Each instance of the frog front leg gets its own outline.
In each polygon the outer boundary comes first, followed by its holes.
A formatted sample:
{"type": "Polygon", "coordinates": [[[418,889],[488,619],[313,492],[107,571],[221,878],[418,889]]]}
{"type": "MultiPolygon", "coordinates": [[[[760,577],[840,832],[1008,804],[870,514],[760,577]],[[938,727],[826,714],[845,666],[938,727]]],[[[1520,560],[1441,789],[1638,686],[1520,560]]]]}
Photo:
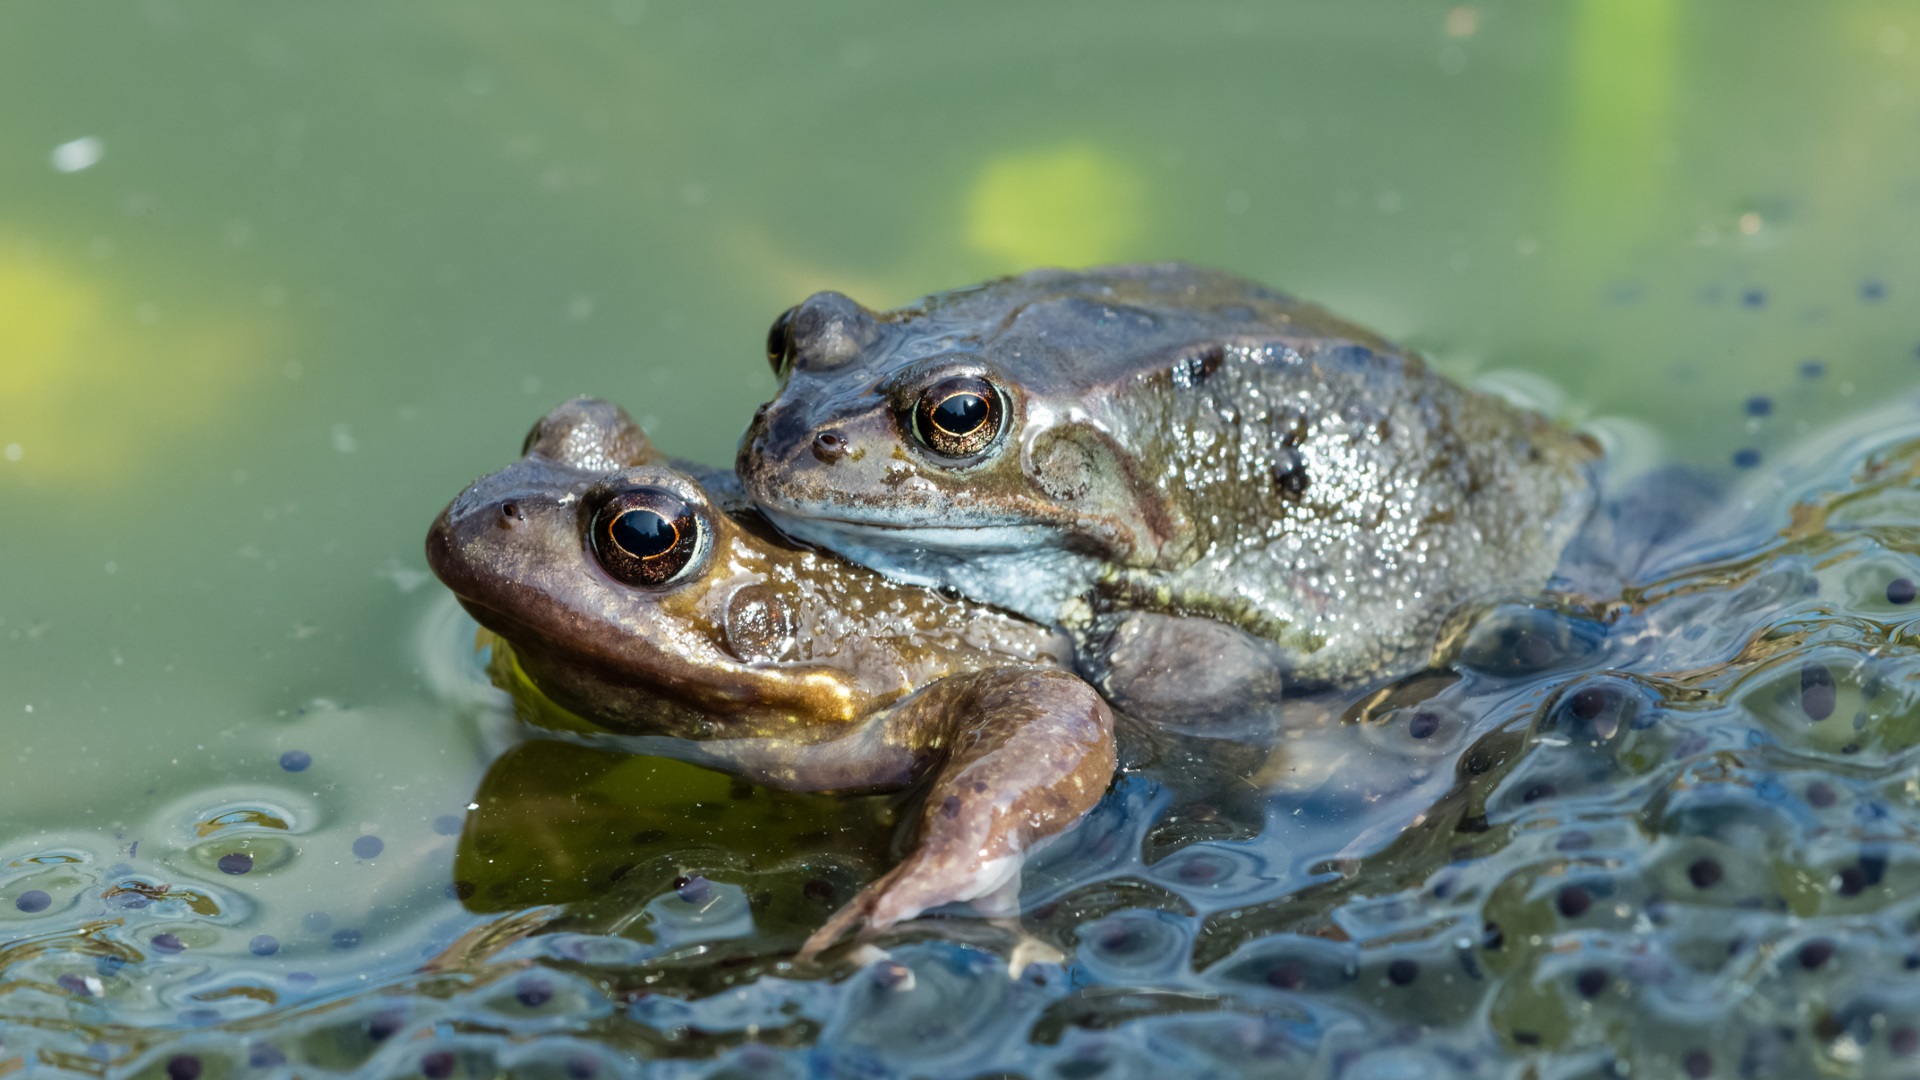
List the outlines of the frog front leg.
{"type": "Polygon", "coordinates": [[[1112,713],[1095,689],[1060,669],[1006,667],[950,676],[918,691],[836,738],[806,745],[772,738],[727,739],[698,743],[636,739],[636,748],[720,768],[764,784],[792,790],[847,791],[895,789],[932,774],[915,841],[902,862],[865,888],[805,942],[799,958],[810,959],[860,923],[875,932],[947,902],[966,901],[992,908],[1017,887],[1020,868],[1031,846],[1070,827],[1099,801],[1117,766],[1112,713]]]}
{"type": "MultiPolygon", "coordinates": [[[[799,958],[809,960],[859,924],[875,932],[949,901],[989,903],[1017,888],[1021,864],[1034,844],[1071,826],[1099,801],[1117,767],[1112,713],[1095,691],[1083,681],[1057,669],[1003,668],[947,677],[888,709],[871,733],[877,748],[911,753],[932,776],[913,845],[901,863],[866,887],[805,942],[799,958]]],[[[830,742],[812,749],[831,752],[830,742]]]]}

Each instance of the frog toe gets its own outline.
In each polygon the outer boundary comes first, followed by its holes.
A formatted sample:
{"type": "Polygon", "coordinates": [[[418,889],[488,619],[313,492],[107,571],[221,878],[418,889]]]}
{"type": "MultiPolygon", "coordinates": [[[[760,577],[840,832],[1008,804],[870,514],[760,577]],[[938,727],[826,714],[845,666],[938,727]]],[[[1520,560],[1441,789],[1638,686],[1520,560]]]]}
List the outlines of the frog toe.
{"type": "Polygon", "coordinates": [[[870,884],[809,937],[797,955],[802,962],[811,960],[858,927],[863,940],[946,903],[971,900],[984,914],[999,915],[1016,908],[1021,857],[1009,855],[983,859],[946,859],[934,851],[921,851],[870,884]]]}

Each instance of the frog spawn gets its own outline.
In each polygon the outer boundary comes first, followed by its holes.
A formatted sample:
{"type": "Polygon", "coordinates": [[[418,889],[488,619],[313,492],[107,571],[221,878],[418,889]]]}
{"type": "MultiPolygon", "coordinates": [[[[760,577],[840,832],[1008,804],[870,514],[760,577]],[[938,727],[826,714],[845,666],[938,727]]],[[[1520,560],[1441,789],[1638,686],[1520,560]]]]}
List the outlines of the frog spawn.
{"type": "MultiPolygon", "coordinates": [[[[1536,604],[1491,611],[1458,654],[1466,678],[1425,701],[1379,710],[1362,721],[1403,733],[1417,716],[1434,729],[1451,710],[1479,717],[1479,739],[1460,758],[1451,836],[1424,836],[1418,826],[1345,879],[1402,885],[1365,898],[1341,881],[1283,901],[1214,915],[1203,932],[1198,959],[1231,980],[1361,1010],[1372,1027],[1417,1024],[1426,1040],[1462,1030],[1497,1060],[1586,1061],[1594,1076],[1920,1075],[1920,851],[1911,840],[1919,823],[1920,661],[1909,635],[1912,545],[1818,531],[1782,539],[1737,561],[1672,572],[1613,608],[1546,610],[1536,604]],[[1383,980],[1365,974],[1366,957],[1406,965],[1383,980]],[[1330,940],[1347,950],[1340,965],[1326,960],[1330,940]],[[1426,999],[1405,999],[1433,974],[1426,999]]],[[[1858,512],[1875,497],[1871,483],[1831,501],[1858,512]]],[[[1880,487],[1889,502],[1909,497],[1905,479],[1880,487]]]]}

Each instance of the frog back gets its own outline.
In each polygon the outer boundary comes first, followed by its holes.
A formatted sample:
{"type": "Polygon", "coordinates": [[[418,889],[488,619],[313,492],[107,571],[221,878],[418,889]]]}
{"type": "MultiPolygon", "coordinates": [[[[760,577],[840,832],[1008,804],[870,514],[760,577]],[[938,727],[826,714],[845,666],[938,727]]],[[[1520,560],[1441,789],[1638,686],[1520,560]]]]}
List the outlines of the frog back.
{"type": "Polygon", "coordinates": [[[1546,582],[1590,507],[1594,443],[1502,400],[1466,390],[1383,342],[1324,337],[1238,335],[1200,344],[1141,370],[1107,410],[1104,436],[1132,448],[1137,469],[1130,494],[1158,534],[1148,557],[1112,565],[1094,591],[1091,609],[1152,610],[1216,618],[1288,647],[1295,687],[1337,683],[1417,665],[1437,625],[1454,606],[1480,595],[1535,590],[1546,582]]]}

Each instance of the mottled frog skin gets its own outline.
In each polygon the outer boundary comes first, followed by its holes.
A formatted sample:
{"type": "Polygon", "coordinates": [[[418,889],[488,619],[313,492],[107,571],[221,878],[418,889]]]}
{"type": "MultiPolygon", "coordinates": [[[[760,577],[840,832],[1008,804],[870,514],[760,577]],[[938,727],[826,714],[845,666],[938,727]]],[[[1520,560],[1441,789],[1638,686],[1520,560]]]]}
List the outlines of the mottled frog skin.
{"type": "Polygon", "coordinates": [[[519,461],[472,484],[433,523],[426,544],[430,565],[478,622],[509,642],[527,675],[547,696],[583,717],[634,737],[635,748],[726,769],[764,783],[797,790],[860,791],[901,787],[931,776],[915,846],[900,865],[864,890],[805,944],[810,956],[862,921],[874,931],[947,901],[965,900],[1004,914],[1016,893],[1020,863],[1031,846],[1072,824],[1098,801],[1116,768],[1111,711],[1092,688],[1064,668],[1070,651],[1057,632],[1002,612],[885,579],[872,571],[784,541],[742,505],[731,476],[667,461],[622,411],[604,402],[580,398],[553,411],[532,430],[519,461]]]}
{"type": "Polygon", "coordinates": [[[817,294],[776,322],[768,352],[784,383],[746,431],[736,464],[747,493],[783,531],[909,582],[937,585],[1074,632],[1087,667],[1115,699],[1149,713],[1207,693],[1208,681],[1239,682],[1226,701],[1244,701],[1267,670],[1301,690],[1400,674],[1426,663],[1438,625],[1455,606],[1479,596],[1540,588],[1592,504],[1590,469],[1598,447],[1531,412],[1455,385],[1408,352],[1320,310],[1230,274],[1167,263],[1072,272],[1049,269],[936,295],[895,311],[876,313],[835,292],[817,294]]]}

